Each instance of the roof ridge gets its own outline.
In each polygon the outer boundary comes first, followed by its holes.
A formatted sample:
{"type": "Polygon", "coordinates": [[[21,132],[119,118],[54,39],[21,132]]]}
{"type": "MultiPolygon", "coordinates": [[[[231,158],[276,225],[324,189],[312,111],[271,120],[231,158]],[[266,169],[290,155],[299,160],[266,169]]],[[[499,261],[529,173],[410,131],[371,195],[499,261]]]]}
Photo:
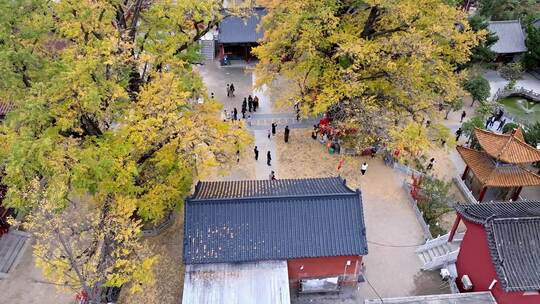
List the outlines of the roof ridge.
{"type": "Polygon", "coordinates": [[[339,196],[351,196],[356,195],[361,193],[359,189],[355,190],[351,190],[350,192],[334,193],[322,194],[313,194],[291,195],[262,196],[241,197],[211,198],[189,198],[185,201],[193,202],[197,202],[228,201],[253,200],[261,200],[280,199],[289,198],[293,199],[306,198],[320,197],[322,198],[326,197],[339,196]]]}
{"type": "Polygon", "coordinates": [[[504,20],[494,21],[490,20],[489,23],[518,23],[522,24],[521,23],[519,19],[515,19],[513,20],[504,20]]]}

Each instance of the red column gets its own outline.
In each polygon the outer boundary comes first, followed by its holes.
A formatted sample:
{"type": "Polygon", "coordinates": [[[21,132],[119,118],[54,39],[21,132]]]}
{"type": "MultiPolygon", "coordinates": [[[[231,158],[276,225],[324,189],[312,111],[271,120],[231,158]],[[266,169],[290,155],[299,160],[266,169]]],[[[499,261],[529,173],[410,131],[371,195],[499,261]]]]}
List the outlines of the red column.
{"type": "Polygon", "coordinates": [[[484,186],[481,191],[479,195],[479,199],[477,200],[481,203],[482,202],[486,192],[487,188],[488,187],[484,186]]]}
{"type": "Polygon", "coordinates": [[[461,218],[459,214],[457,214],[456,218],[453,225],[448,238],[448,242],[452,242],[454,236],[456,232],[460,222],[461,218]]]}
{"type": "Polygon", "coordinates": [[[467,165],[462,176],[462,180],[465,180],[469,170],[469,168],[467,165]]]}

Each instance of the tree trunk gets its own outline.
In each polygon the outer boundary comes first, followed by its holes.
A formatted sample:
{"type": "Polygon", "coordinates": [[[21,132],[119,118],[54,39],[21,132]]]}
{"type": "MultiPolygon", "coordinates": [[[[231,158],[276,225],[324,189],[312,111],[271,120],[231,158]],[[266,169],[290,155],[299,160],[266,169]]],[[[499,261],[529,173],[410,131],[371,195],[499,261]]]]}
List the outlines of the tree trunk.
{"type": "Polygon", "coordinates": [[[449,113],[451,112],[451,109],[449,109],[446,111],[445,120],[448,120],[449,113]]]}
{"type": "Polygon", "coordinates": [[[471,107],[474,105],[475,101],[474,97],[472,100],[471,107]]]}

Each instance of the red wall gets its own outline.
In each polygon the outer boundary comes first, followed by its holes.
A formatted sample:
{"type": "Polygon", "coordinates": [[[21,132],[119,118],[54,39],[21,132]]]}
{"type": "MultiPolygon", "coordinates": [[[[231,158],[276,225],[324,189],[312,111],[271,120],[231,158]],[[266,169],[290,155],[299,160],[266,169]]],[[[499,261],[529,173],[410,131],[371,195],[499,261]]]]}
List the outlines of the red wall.
{"type": "Polygon", "coordinates": [[[338,276],[344,276],[345,284],[355,284],[362,268],[362,256],[338,256],[336,257],[329,257],[307,258],[292,259],[287,261],[288,265],[289,281],[292,287],[297,287],[300,279],[309,278],[320,278],[338,276]],[[347,261],[351,262],[350,266],[346,265],[347,261]]]}
{"type": "Polygon", "coordinates": [[[461,285],[461,277],[467,273],[473,284],[473,291],[489,291],[489,286],[494,279],[498,281],[491,291],[499,304],[536,304],[540,303],[540,295],[523,296],[523,292],[505,292],[496,274],[489,251],[487,236],[483,226],[464,220],[467,230],[460,246],[460,251],[457,260],[456,265],[458,273],[457,284],[461,285]]]}

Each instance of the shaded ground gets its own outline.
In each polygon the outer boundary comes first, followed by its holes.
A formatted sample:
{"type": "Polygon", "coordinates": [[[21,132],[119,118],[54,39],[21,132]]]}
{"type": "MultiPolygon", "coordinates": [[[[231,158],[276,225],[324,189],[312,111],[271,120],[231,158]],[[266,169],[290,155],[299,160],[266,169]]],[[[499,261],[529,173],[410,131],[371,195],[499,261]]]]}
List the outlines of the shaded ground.
{"type": "Polygon", "coordinates": [[[10,274],[8,278],[0,281],[0,297],[1,303],[20,304],[70,304],[75,303],[75,294],[72,290],[60,289],[45,280],[40,269],[35,266],[31,246],[28,247],[15,268],[10,274]]]}
{"type": "Polygon", "coordinates": [[[177,215],[175,223],[159,235],[154,237],[148,237],[143,239],[145,248],[154,255],[157,255],[159,259],[154,269],[155,282],[150,285],[142,285],[143,291],[135,294],[130,293],[128,288],[123,288],[121,298],[118,303],[135,304],[135,303],[148,304],[178,304],[181,297],[184,275],[184,269],[182,261],[183,235],[183,213],[181,210],[177,215]]]}

